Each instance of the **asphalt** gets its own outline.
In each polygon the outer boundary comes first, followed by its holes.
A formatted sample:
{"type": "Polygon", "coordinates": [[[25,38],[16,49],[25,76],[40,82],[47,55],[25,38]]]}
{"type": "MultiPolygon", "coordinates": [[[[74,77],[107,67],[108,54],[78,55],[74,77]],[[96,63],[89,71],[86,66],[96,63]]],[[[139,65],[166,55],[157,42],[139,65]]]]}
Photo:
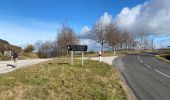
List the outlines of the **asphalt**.
{"type": "Polygon", "coordinates": [[[132,91],[135,96],[135,99],[140,100],[170,100],[170,64],[158,59],[154,57],[154,54],[133,54],[135,55],[130,55],[119,57],[114,60],[114,63],[121,73],[124,78],[130,89],[130,91],[132,91]]]}

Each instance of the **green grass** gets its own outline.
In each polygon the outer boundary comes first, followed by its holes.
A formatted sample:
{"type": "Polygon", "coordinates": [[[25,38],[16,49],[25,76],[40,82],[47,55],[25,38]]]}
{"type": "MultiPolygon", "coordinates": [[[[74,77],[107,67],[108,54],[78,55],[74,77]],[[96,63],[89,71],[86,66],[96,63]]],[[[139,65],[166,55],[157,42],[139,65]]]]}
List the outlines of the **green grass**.
{"type": "Polygon", "coordinates": [[[31,53],[29,53],[23,52],[22,57],[25,58],[39,58],[37,54],[31,53]]]}
{"type": "Polygon", "coordinates": [[[3,61],[10,60],[10,57],[2,55],[1,53],[0,56],[0,61],[3,61]]]}
{"type": "Polygon", "coordinates": [[[104,63],[100,63],[96,61],[92,61],[86,60],[85,62],[85,66],[81,68],[81,63],[78,59],[74,62],[74,66],[70,66],[68,62],[69,61],[59,60],[54,60],[52,61],[46,62],[39,64],[34,65],[30,67],[26,68],[19,69],[13,72],[7,73],[9,74],[0,75],[0,99],[3,100],[7,100],[9,99],[14,100],[18,100],[22,99],[27,100],[57,100],[66,100],[70,99],[74,100],[78,100],[82,99],[87,100],[127,100],[127,96],[124,90],[120,84],[120,81],[116,70],[110,67],[112,66],[109,65],[104,63]]]}

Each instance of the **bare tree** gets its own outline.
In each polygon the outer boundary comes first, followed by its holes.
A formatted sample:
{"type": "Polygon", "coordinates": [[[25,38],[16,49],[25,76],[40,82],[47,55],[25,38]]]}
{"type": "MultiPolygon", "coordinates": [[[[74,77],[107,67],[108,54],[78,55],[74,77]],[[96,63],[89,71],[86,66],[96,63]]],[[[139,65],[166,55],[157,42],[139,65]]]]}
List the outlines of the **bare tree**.
{"type": "Polygon", "coordinates": [[[153,38],[152,38],[147,34],[143,33],[139,33],[141,34],[138,34],[138,39],[140,47],[139,46],[140,50],[152,50],[154,46],[153,41],[154,41],[153,38]]]}
{"type": "Polygon", "coordinates": [[[106,26],[101,22],[97,22],[93,27],[89,36],[90,36],[90,38],[94,40],[101,45],[101,51],[104,52],[103,47],[104,49],[104,45],[106,42],[105,38],[106,26]]]}
{"type": "Polygon", "coordinates": [[[66,49],[68,48],[65,48],[69,45],[72,45],[79,44],[79,40],[76,36],[75,32],[74,31],[68,24],[64,23],[64,25],[63,23],[60,29],[58,29],[57,39],[56,37],[56,43],[60,54],[62,55],[66,55],[67,54],[67,50],[66,49]]]}
{"type": "Polygon", "coordinates": [[[106,29],[105,38],[106,42],[109,47],[109,51],[109,53],[111,49],[110,48],[112,48],[112,50],[115,49],[115,46],[118,42],[118,36],[117,38],[118,34],[119,34],[117,29],[113,23],[112,23],[110,24],[106,27],[106,29]]]}

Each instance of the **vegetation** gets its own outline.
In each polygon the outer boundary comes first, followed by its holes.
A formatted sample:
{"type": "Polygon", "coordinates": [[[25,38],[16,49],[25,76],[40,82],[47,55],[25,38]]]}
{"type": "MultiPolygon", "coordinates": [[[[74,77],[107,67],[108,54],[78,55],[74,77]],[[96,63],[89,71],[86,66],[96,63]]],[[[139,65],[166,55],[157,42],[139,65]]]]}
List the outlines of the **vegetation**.
{"type": "Polygon", "coordinates": [[[96,22],[96,23],[92,28],[90,32],[88,32],[89,38],[93,40],[94,40],[101,45],[101,51],[103,51],[105,46],[105,48],[109,48],[109,51],[114,50],[114,49],[119,51],[134,50],[152,50],[154,47],[153,42],[153,38],[149,37],[150,36],[144,33],[140,33],[136,34],[136,35],[132,33],[127,31],[123,31],[118,28],[115,22],[111,21],[111,22],[106,24],[103,20],[102,17],[100,20],[96,22]]]}
{"type": "Polygon", "coordinates": [[[0,56],[0,61],[3,61],[10,60],[10,57],[2,55],[1,53],[0,56]]]}
{"type": "Polygon", "coordinates": [[[23,51],[22,56],[24,59],[31,58],[38,58],[40,57],[36,54],[34,53],[30,53],[24,52],[23,51]]]}
{"type": "Polygon", "coordinates": [[[164,57],[168,60],[170,60],[170,54],[169,54],[164,57]]]}
{"type": "Polygon", "coordinates": [[[89,100],[123,100],[127,100],[127,96],[125,92],[119,82],[119,78],[115,69],[111,68],[111,66],[107,64],[103,63],[100,63],[96,61],[85,61],[85,66],[81,67],[81,62],[78,60],[74,62],[74,66],[70,66],[68,62],[69,61],[61,60],[55,60],[47,62],[46,62],[39,64],[34,65],[28,68],[23,68],[0,76],[0,99],[2,100],[11,99],[13,100],[24,99],[38,100],[36,99],[45,100],[51,99],[55,100],[57,99],[62,100],[66,100],[71,99],[78,100],[82,99],[89,100]]]}
{"type": "Polygon", "coordinates": [[[22,51],[22,48],[11,44],[8,43],[10,42],[0,39],[0,53],[4,54],[4,51],[15,51],[19,53],[22,51]]]}
{"type": "Polygon", "coordinates": [[[1,39],[0,40],[1,43],[9,44],[9,42],[5,40],[1,39]]]}
{"type": "Polygon", "coordinates": [[[64,56],[68,53],[67,50],[67,46],[70,45],[79,44],[79,40],[76,35],[74,31],[68,24],[64,23],[59,29],[58,27],[58,30],[56,38],[54,41],[45,41],[47,42],[38,41],[35,45],[37,48],[38,53],[39,57],[43,58],[54,57],[59,56],[63,56],[64,54],[64,56]]]}
{"type": "Polygon", "coordinates": [[[170,62],[170,50],[168,49],[159,49],[161,50],[156,50],[156,51],[158,54],[156,57],[159,59],[163,60],[167,62],[170,62]]]}
{"type": "Polygon", "coordinates": [[[28,44],[30,45],[27,45],[27,47],[25,47],[23,51],[27,53],[34,53],[32,52],[36,49],[35,48],[32,44],[28,44]]]}

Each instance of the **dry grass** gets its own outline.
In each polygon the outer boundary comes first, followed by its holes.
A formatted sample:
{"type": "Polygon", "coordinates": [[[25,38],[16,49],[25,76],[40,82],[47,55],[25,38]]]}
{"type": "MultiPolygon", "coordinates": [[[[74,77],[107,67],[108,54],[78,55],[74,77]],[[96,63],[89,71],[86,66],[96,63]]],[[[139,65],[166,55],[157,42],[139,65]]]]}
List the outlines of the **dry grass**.
{"type": "Polygon", "coordinates": [[[22,55],[22,57],[26,59],[29,58],[39,58],[37,54],[31,53],[25,53],[25,51],[22,55]]]}
{"type": "Polygon", "coordinates": [[[54,61],[45,62],[40,64],[34,65],[28,68],[25,68],[19,69],[13,72],[6,74],[0,76],[0,99],[3,100],[10,100],[8,99],[15,100],[38,100],[57,100],[67,100],[69,99],[78,100],[82,99],[89,100],[93,99],[98,100],[127,100],[127,96],[125,92],[119,82],[119,78],[117,72],[109,65],[104,63],[100,63],[96,61],[92,61],[86,60],[85,62],[85,66],[81,68],[81,63],[78,59],[74,62],[74,66],[70,66],[68,62],[69,61],[59,60],[52,60],[54,61]]]}
{"type": "Polygon", "coordinates": [[[163,54],[161,55],[157,55],[155,56],[159,59],[167,62],[170,63],[170,60],[166,59],[167,54],[163,54]]]}
{"type": "Polygon", "coordinates": [[[1,53],[0,56],[0,61],[3,61],[10,60],[10,57],[2,55],[1,53]]]}

